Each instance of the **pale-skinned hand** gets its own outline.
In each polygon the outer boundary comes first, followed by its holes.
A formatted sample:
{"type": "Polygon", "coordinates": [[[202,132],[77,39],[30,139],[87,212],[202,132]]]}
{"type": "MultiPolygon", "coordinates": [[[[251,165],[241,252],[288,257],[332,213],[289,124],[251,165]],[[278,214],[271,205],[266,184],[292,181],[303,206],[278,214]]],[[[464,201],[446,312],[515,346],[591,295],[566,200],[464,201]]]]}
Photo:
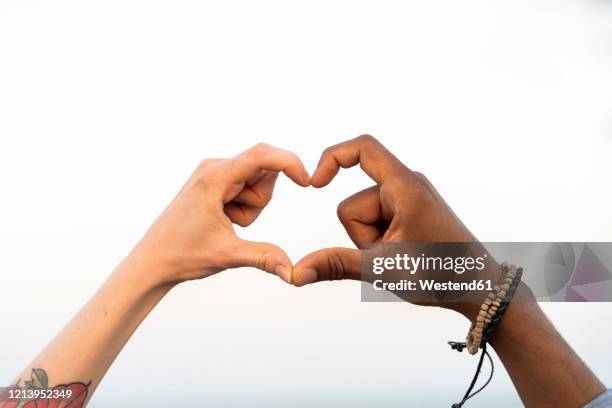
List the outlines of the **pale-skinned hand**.
{"type": "Polygon", "coordinates": [[[228,268],[251,266],[277,275],[289,283],[291,278],[292,262],[281,248],[271,243],[246,241],[237,236],[232,225],[248,226],[254,221],[271,199],[278,173],[282,172],[297,184],[304,187],[310,185],[310,178],[301,161],[294,153],[264,144],[259,144],[231,159],[210,159],[202,161],[175,198],[153,224],[128,258],[145,263],[155,272],[160,283],[175,283],[187,280],[203,278],[228,268]]]}

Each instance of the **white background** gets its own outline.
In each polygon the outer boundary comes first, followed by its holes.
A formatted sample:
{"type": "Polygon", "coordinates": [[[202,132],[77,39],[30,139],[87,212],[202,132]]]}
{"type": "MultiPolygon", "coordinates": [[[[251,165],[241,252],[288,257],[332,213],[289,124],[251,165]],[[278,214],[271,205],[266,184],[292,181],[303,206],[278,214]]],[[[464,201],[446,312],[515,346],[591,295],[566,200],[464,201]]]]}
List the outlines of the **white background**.
{"type": "MultiPolygon", "coordinates": [[[[147,228],[202,158],[232,155],[262,140],[297,152],[312,170],[324,147],[366,132],[374,134],[412,168],[425,172],[480,240],[612,241],[612,4],[607,1],[354,1],[171,1],[1,1],[0,8],[0,383],[7,384],[86,301],[147,228]]],[[[305,288],[289,287],[275,277],[252,269],[240,269],[178,287],[154,311],[124,349],[92,401],[91,407],[126,406],[331,406],[448,406],[462,395],[474,371],[475,359],[449,350],[445,341],[464,337],[468,323],[451,312],[400,304],[361,304],[358,282],[323,283],[305,288]]],[[[356,169],[345,171],[325,190],[302,189],[281,178],[274,200],[255,224],[239,234],[281,244],[295,261],[311,250],[330,245],[351,245],[334,215],[337,202],[371,183],[356,169]]],[[[612,383],[610,353],[612,304],[544,304],[554,323],[605,383],[612,383]]],[[[492,384],[470,406],[520,406],[507,375],[499,370],[492,384]]]]}

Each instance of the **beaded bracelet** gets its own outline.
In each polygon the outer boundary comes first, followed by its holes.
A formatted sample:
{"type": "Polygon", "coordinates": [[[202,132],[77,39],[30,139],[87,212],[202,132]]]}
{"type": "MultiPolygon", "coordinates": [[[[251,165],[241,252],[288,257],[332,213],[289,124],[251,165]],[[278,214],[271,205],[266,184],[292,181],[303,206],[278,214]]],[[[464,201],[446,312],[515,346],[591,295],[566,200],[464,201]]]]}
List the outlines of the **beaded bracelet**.
{"type": "Polygon", "coordinates": [[[514,267],[516,269],[516,273],[505,296],[505,297],[497,311],[497,312],[487,327],[482,339],[480,347],[481,349],[484,345],[490,341],[493,334],[497,328],[506,310],[510,304],[521,280],[523,272],[523,269],[514,267]]]}
{"type": "Polygon", "coordinates": [[[517,289],[522,277],[523,269],[504,262],[501,266],[504,275],[499,285],[495,286],[482,303],[475,323],[472,324],[468,333],[466,343],[448,341],[451,348],[460,352],[467,347],[469,354],[476,354],[479,348],[483,350],[482,351],[476,371],[468,388],[462,400],[458,403],[453,404],[451,408],[461,408],[466,401],[474,396],[485,388],[489,383],[493,377],[494,369],[493,361],[487,350],[487,345],[498,326],[507,308],[511,302],[517,289]],[[488,359],[491,366],[491,371],[487,380],[479,389],[472,393],[482,367],[483,362],[485,355],[488,359]]]}
{"type": "MultiPolygon", "coordinates": [[[[483,337],[492,321],[497,316],[495,328],[499,322],[501,316],[498,312],[504,303],[505,304],[504,311],[512,297],[508,297],[510,294],[510,288],[513,286],[512,296],[517,288],[513,284],[517,275],[517,267],[505,262],[500,266],[504,275],[500,284],[494,287],[482,304],[475,322],[471,326],[466,339],[467,349],[469,353],[473,355],[477,353],[483,342],[483,337]]],[[[490,331],[489,338],[492,333],[490,331]]]]}

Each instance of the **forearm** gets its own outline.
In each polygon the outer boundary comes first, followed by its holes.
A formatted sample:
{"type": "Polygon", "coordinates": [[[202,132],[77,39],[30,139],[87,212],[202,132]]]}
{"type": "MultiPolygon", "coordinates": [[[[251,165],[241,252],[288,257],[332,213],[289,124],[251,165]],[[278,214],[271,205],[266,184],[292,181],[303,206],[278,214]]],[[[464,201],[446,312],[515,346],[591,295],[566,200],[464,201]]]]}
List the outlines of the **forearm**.
{"type": "MultiPolygon", "coordinates": [[[[520,397],[526,407],[559,407],[578,408],[583,406],[605,390],[604,386],[564,340],[541,310],[531,292],[525,285],[521,284],[513,301],[508,308],[491,341],[492,346],[507,370],[520,397]]],[[[459,311],[471,320],[475,320],[480,304],[471,303],[459,311]]]]}
{"type": "Polygon", "coordinates": [[[43,369],[48,379],[48,389],[58,384],[81,383],[87,385],[88,400],[118,354],[139,325],[155,306],[172,287],[168,284],[157,284],[154,275],[144,260],[134,255],[129,257],[117,268],[93,297],[20,375],[15,382],[22,386],[31,378],[32,369],[43,369]]]}
{"type": "Polygon", "coordinates": [[[581,407],[605,390],[604,386],[564,340],[544,314],[536,302],[519,300],[510,305],[492,341],[492,345],[506,368],[524,404],[529,407],[553,406],[558,407],[581,407]]]}
{"type": "MultiPolygon", "coordinates": [[[[60,333],[14,382],[21,388],[47,391],[54,388],[66,389],[60,384],[66,384],[78,390],[78,395],[60,406],[79,408],[85,404],[127,341],[147,315],[175,284],[192,279],[200,279],[229,268],[251,266],[275,273],[289,282],[292,263],[286,253],[278,246],[269,243],[241,240],[235,233],[233,224],[247,226],[255,220],[270,200],[280,170],[301,186],[310,185],[310,177],[298,157],[293,153],[264,144],[260,144],[230,159],[211,159],[202,161],[175,198],[152,225],[138,245],[92,298],[60,333]]],[[[35,402],[31,401],[19,408],[34,408],[35,402]]],[[[0,407],[3,406],[4,395],[0,395],[0,407]]],[[[15,407],[15,401],[9,401],[11,408],[15,407]]]]}

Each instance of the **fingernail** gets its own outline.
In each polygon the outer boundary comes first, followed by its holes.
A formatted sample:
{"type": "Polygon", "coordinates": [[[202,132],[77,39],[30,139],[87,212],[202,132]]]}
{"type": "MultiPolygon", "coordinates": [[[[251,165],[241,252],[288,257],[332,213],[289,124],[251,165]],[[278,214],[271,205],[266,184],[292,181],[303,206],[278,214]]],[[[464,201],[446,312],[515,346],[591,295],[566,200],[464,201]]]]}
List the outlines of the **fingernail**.
{"type": "Polygon", "coordinates": [[[285,281],[289,283],[290,283],[291,277],[291,273],[289,269],[282,265],[278,265],[275,269],[275,274],[285,281]]]}
{"type": "Polygon", "coordinates": [[[318,278],[318,273],[316,269],[310,268],[306,268],[299,274],[299,278],[297,279],[296,280],[295,284],[299,286],[300,286],[312,283],[317,282],[318,278]]]}

